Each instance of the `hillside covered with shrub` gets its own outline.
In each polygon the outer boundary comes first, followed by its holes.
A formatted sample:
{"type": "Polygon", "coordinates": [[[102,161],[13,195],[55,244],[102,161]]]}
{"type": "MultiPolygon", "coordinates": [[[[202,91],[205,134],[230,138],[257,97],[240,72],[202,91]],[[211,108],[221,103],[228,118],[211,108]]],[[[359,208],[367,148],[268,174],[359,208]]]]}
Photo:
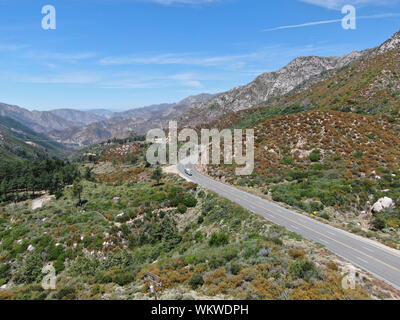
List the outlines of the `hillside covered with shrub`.
{"type": "Polygon", "coordinates": [[[116,152],[122,145],[117,144],[104,149],[104,154],[98,154],[97,162],[89,161],[82,163],[82,172],[90,170],[79,183],[81,206],[77,206],[77,185],[65,188],[62,194],[34,211],[30,210],[30,201],[4,205],[0,209],[0,273],[1,299],[143,299],[152,298],[149,293],[148,284],[143,278],[144,274],[150,271],[161,277],[163,285],[158,294],[161,299],[333,299],[396,298],[397,293],[381,282],[358,269],[356,290],[344,290],[340,282],[348,271],[346,262],[332,254],[319,244],[314,244],[280,227],[271,224],[236,205],[174,175],[156,174],[157,168],[147,168],[140,151],[126,154],[127,160],[135,155],[139,158],[134,164],[122,158],[120,163],[114,164],[100,160],[110,152],[116,152]],[[50,263],[55,267],[57,274],[57,286],[55,291],[44,291],[40,283],[44,275],[40,272],[43,266],[50,263]],[[123,173],[141,169],[141,179],[126,179],[123,173]]]}
{"type": "MultiPolygon", "coordinates": [[[[396,125],[382,117],[363,115],[345,112],[315,109],[315,110],[286,114],[271,118],[265,122],[255,126],[255,169],[252,175],[247,177],[238,177],[234,176],[235,166],[210,166],[206,172],[212,177],[255,190],[266,195],[270,199],[283,203],[309,213],[318,212],[320,216],[335,223],[336,225],[371,237],[376,236],[396,247],[399,242],[400,213],[397,208],[371,215],[372,205],[381,198],[386,196],[398,203],[400,198],[400,152],[399,148],[400,140],[396,125]],[[383,230],[387,231],[378,235],[367,232],[383,230]]],[[[255,110],[256,115],[262,110],[255,110]]]]}
{"type": "Polygon", "coordinates": [[[63,147],[59,144],[42,134],[38,133],[19,122],[8,117],[0,116],[0,160],[24,160],[28,159],[32,160],[39,159],[41,160],[49,158],[59,158],[64,156],[63,147]]]}

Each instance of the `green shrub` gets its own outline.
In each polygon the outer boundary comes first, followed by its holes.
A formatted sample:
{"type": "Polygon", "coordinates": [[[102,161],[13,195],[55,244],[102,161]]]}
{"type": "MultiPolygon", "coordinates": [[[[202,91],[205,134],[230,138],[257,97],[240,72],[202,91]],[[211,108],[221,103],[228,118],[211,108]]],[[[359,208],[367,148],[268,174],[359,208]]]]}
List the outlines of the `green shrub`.
{"type": "Polygon", "coordinates": [[[306,260],[297,260],[293,262],[289,266],[288,270],[289,274],[296,278],[300,278],[308,281],[311,277],[315,275],[316,271],[316,267],[315,267],[314,263],[310,262],[306,260]]]}
{"type": "Polygon", "coordinates": [[[0,282],[3,282],[0,286],[6,283],[7,283],[11,276],[11,268],[9,264],[0,264],[0,282]]]}
{"type": "Polygon", "coordinates": [[[196,242],[200,243],[201,242],[203,241],[204,236],[202,232],[201,231],[197,231],[194,238],[196,242]]]}
{"type": "Polygon", "coordinates": [[[208,265],[211,270],[213,270],[225,265],[226,263],[226,262],[221,256],[217,255],[213,255],[208,261],[208,265]]]}
{"type": "Polygon", "coordinates": [[[283,241],[278,237],[274,237],[270,240],[275,244],[281,246],[283,245],[283,241]]]}
{"type": "Polygon", "coordinates": [[[63,196],[63,192],[61,190],[57,190],[55,193],[55,199],[58,200],[63,196]]]}
{"type": "Polygon", "coordinates": [[[196,206],[197,204],[197,200],[193,197],[189,197],[190,198],[186,198],[184,201],[184,205],[186,205],[186,206],[191,208],[196,206]]]}
{"type": "Polygon", "coordinates": [[[43,266],[43,262],[39,254],[33,253],[26,258],[25,262],[22,267],[18,270],[14,280],[17,284],[30,283],[36,282],[41,274],[41,271],[43,266]]]}
{"type": "Polygon", "coordinates": [[[204,191],[202,190],[198,192],[198,197],[201,199],[203,199],[205,196],[206,195],[204,191]]]}
{"type": "Polygon", "coordinates": [[[183,214],[187,212],[187,208],[186,205],[182,204],[179,204],[177,208],[177,211],[181,214],[183,214]]]}
{"type": "Polygon", "coordinates": [[[314,149],[310,155],[309,156],[309,160],[312,162],[316,162],[320,161],[322,157],[321,152],[319,149],[314,149]]]}
{"type": "Polygon", "coordinates": [[[294,163],[294,159],[291,157],[284,157],[282,161],[283,164],[288,165],[293,165],[294,163]]]}
{"type": "Polygon", "coordinates": [[[230,269],[233,275],[237,275],[241,272],[242,268],[242,265],[240,263],[234,262],[236,263],[232,263],[230,269]]]}
{"type": "Polygon", "coordinates": [[[57,274],[62,272],[65,268],[64,262],[62,258],[57,259],[54,263],[53,266],[55,269],[57,274]]]}
{"type": "Polygon", "coordinates": [[[190,287],[194,290],[196,290],[196,289],[204,284],[204,280],[202,275],[197,273],[190,278],[189,283],[190,287]]]}
{"type": "Polygon", "coordinates": [[[50,261],[57,260],[59,256],[63,254],[64,252],[64,250],[62,246],[60,245],[58,246],[55,245],[51,246],[48,252],[47,260],[48,259],[50,261]]]}
{"type": "Polygon", "coordinates": [[[320,211],[324,209],[324,205],[322,203],[318,202],[311,202],[310,205],[310,207],[313,212],[316,211],[320,211]]]}
{"type": "Polygon", "coordinates": [[[372,224],[372,228],[376,230],[382,230],[386,227],[386,223],[384,219],[381,217],[377,217],[373,220],[372,224]]]}
{"type": "Polygon", "coordinates": [[[209,241],[209,246],[214,247],[216,247],[226,245],[229,243],[229,238],[228,234],[224,233],[213,233],[209,241]]]}
{"type": "Polygon", "coordinates": [[[162,202],[165,200],[166,196],[164,193],[159,193],[155,195],[154,196],[153,198],[155,201],[162,202]]]}
{"type": "Polygon", "coordinates": [[[65,287],[61,289],[55,295],[57,299],[63,299],[72,300],[76,298],[76,289],[72,287],[65,287]]]}
{"type": "Polygon", "coordinates": [[[328,220],[330,220],[330,218],[329,214],[325,213],[323,213],[319,216],[322,218],[328,220]]]}

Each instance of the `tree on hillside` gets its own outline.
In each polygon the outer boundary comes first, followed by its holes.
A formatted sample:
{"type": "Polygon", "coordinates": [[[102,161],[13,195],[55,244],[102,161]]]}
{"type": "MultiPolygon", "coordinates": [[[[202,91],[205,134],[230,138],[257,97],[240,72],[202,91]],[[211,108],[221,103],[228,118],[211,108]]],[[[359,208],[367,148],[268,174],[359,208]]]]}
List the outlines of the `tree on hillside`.
{"type": "Polygon", "coordinates": [[[93,179],[93,175],[92,171],[94,167],[91,168],[87,167],[85,169],[84,178],[89,181],[92,181],[93,179]]]}
{"type": "Polygon", "coordinates": [[[79,201],[79,205],[80,204],[82,203],[81,198],[81,194],[83,190],[83,186],[82,185],[78,179],[76,179],[75,181],[74,179],[72,190],[75,197],[78,197],[79,201]]]}
{"type": "Polygon", "coordinates": [[[162,170],[163,169],[159,166],[155,168],[151,176],[152,179],[157,181],[157,183],[158,185],[163,176],[162,170]]]}
{"type": "Polygon", "coordinates": [[[0,193],[3,195],[7,195],[7,183],[5,179],[3,179],[1,184],[0,187],[0,193]]]}

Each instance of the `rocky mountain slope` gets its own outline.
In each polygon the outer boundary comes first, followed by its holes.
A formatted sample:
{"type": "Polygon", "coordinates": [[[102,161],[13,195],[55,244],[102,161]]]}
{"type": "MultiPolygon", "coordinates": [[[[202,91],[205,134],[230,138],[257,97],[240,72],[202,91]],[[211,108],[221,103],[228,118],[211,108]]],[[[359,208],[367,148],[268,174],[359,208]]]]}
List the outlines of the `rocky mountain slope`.
{"type": "Polygon", "coordinates": [[[64,129],[74,124],[70,122],[48,112],[31,111],[17,106],[0,103],[0,115],[11,118],[17,121],[38,132],[45,132],[55,128],[64,129]]]}
{"type": "Polygon", "coordinates": [[[393,112],[395,108],[400,102],[400,32],[399,32],[381,46],[373,50],[369,55],[362,59],[345,68],[329,79],[320,82],[314,85],[308,90],[298,93],[290,94],[282,99],[278,102],[272,102],[271,105],[281,106],[288,104],[298,103],[311,106],[328,108],[359,113],[367,113],[372,114],[383,113],[389,118],[393,117],[393,112]]]}
{"type": "Polygon", "coordinates": [[[40,133],[45,133],[54,130],[63,130],[75,126],[81,126],[108,119],[111,116],[94,113],[87,111],[81,111],[69,109],[62,109],[47,111],[35,111],[37,110],[30,111],[24,108],[17,106],[0,103],[0,116],[3,116],[11,118],[40,133]]]}
{"type": "MultiPolygon", "coordinates": [[[[349,67],[354,64],[368,68],[374,63],[379,64],[374,60],[380,60],[381,69],[375,68],[381,75],[381,79],[376,79],[376,85],[370,88],[370,92],[379,92],[379,84],[384,85],[389,83],[388,75],[385,75],[385,66],[394,71],[392,78],[396,76],[398,68],[396,61],[390,61],[392,57],[390,52],[399,47],[400,41],[400,30],[383,44],[375,48],[349,54],[341,57],[299,57],[283,68],[275,72],[262,74],[249,84],[239,87],[218,95],[214,98],[206,102],[188,110],[176,118],[182,126],[194,126],[204,123],[209,123],[225,114],[255,107],[266,104],[275,98],[281,106],[281,96],[299,94],[309,95],[315,90],[306,90],[311,87],[335,76],[340,83],[343,90],[351,91],[343,83],[347,80],[342,80],[344,73],[342,69],[347,69],[347,79],[354,70],[349,67]]],[[[375,75],[360,69],[358,73],[366,77],[375,75]]],[[[330,95],[336,94],[335,88],[330,86],[330,95]]],[[[292,103],[300,99],[292,99],[286,102],[292,103]]],[[[327,101],[321,101],[322,105],[327,101]]]]}
{"type": "Polygon", "coordinates": [[[53,131],[48,134],[53,139],[74,148],[86,146],[111,138],[126,138],[133,135],[145,135],[149,129],[164,127],[168,120],[172,119],[194,105],[204,102],[213,97],[213,95],[207,94],[202,94],[189,97],[177,103],[155,105],[147,107],[135,109],[119,113],[118,115],[111,119],[81,127],[74,127],[61,131],[53,131]]]}
{"type": "Polygon", "coordinates": [[[115,115],[113,114],[100,114],[94,112],[86,111],[82,111],[70,109],[57,109],[49,111],[50,113],[63,119],[69,122],[74,124],[74,126],[80,125],[84,126],[92,123],[102,121],[107,119],[115,115]]]}
{"type": "Polygon", "coordinates": [[[362,57],[367,52],[353,52],[342,57],[319,57],[315,56],[307,57],[299,57],[283,68],[275,72],[265,73],[256,78],[254,81],[244,86],[238,87],[224,93],[219,94],[214,98],[187,111],[177,117],[177,119],[182,126],[204,123],[214,120],[226,113],[238,111],[254,107],[269,100],[270,98],[284,95],[303,85],[302,90],[307,89],[310,85],[326,78],[330,75],[332,71],[340,69],[362,57]]]}

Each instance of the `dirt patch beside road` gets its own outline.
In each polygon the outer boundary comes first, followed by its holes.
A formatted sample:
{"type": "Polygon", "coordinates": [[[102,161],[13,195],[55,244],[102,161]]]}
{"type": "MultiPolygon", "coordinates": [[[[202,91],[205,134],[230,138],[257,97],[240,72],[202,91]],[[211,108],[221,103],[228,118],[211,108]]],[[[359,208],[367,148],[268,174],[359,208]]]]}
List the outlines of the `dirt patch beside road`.
{"type": "Polygon", "coordinates": [[[44,195],[43,197],[33,200],[31,204],[31,210],[33,210],[41,208],[44,204],[48,202],[53,198],[54,198],[54,195],[44,195]]]}

